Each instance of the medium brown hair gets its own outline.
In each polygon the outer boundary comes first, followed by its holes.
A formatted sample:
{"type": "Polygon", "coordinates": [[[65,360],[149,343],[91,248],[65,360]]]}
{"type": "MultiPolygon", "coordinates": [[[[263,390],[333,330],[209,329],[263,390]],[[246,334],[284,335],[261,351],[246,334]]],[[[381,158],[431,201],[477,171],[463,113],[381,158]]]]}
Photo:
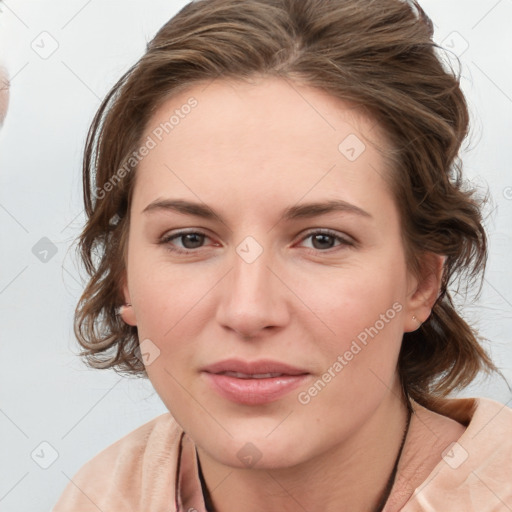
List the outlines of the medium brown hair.
{"type": "Polygon", "coordinates": [[[138,346],[137,328],[126,325],[115,312],[123,302],[121,287],[125,274],[125,254],[136,165],[132,156],[139,146],[148,121],[164,100],[194,84],[219,78],[249,79],[257,75],[290,79],[314,87],[366,110],[385,132],[390,143],[394,170],[390,174],[392,191],[401,215],[402,232],[408,265],[419,273],[426,253],[446,255],[441,292],[428,320],[415,332],[404,334],[398,363],[401,380],[411,397],[425,405],[469,384],[481,370],[497,370],[479,343],[477,334],[457,312],[447,288],[458,279],[467,284],[484,273],[488,246],[481,216],[481,207],[473,192],[464,188],[458,151],[468,131],[468,110],[457,75],[442,62],[433,35],[432,23],[416,1],[386,0],[200,0],[189,3],[156,34],[143,57],[121,77],[100,106],[88,134],[83,165],[84,202],[88,220],[79,240],[80,254],[90,278],[76,310],[75,329],[86,363],[95,368],[112,368],[121,373],[146,377],[138,346]]]}

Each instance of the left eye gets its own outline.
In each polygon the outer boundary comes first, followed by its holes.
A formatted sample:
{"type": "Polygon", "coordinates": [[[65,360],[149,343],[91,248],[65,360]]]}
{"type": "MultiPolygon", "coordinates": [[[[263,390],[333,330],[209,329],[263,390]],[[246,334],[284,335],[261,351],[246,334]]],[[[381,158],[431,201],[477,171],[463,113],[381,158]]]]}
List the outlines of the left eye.
{"type": "Polygon", "coordinates": [[[312,243],[313,249],[320,250],[327,250],[333,248],[335,243],[338,242],[337,246],[342,245],[353,245],[350,241],[342,237],[335,233],[326,231],[318,231],[316,232],[311,232],[301,240],[304,241],[310,239],[312,243]]]}

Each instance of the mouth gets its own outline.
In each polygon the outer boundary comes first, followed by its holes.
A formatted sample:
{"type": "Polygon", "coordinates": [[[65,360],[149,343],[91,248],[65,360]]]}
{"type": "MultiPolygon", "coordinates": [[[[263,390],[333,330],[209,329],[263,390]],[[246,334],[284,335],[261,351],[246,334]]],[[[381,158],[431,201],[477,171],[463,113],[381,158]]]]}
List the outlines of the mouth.
{"type": "Polygon", "coordinates": [[[202,373],[210,386],[216,393],[232,402],[247,405],[261,405],[275,401],[283,397],[302,384],[311,375],[306,370],[275,361],[265,360],[250,362],[232,359],[213,364],[202,369],[202,373]]]}
{"type": "Polygon", "coordinates": [[[285,376],[287,375],[279,372],[273,373],[251,374],[247,374],[238,372],[230,371],[225,371],[227,372],[222,372],[217,375],[224,375],[241,379],[265,379],[285,376]]]}

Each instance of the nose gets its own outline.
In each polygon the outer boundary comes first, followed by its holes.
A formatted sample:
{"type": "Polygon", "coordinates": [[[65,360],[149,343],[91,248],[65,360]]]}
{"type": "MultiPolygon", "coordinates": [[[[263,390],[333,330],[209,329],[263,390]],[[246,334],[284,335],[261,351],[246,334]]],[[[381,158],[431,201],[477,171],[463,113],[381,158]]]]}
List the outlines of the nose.
{"type": "Polygon", "coordinates": [[[221,296],[217,310],[217,320],[224,328],[232,330],[245,339],[252,339],[260,336],[265,332],[274,331],[285,326],[289,319],[289,312],[288,301],[290,293],[283,283],[283,277],[279,278],[268,251],[264,251],[255,261],[249,263],[235,252],[233,267],[223,281],[220,290],[221,296]]]}

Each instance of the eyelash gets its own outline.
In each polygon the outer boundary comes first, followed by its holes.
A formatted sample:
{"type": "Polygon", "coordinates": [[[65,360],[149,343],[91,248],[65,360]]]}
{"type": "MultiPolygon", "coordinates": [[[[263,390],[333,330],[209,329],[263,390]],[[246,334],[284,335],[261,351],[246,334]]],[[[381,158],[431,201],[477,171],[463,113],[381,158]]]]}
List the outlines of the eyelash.
{"type": "MultiPolygon", "coordinates": [[[[340,243],[338,246],[332,247],[325,250],[307,248],[308,250],[317,253],[327,253],[337,249],[335,247],[347,246],[351,247],[355,246],[355,242],[339,235],[335,232],[327,229],[324,230],[310,231],[299,241],[303,241],[316,235],[323,235],[331,237],[340,243]]],[[[190,231],[182,231],[169,235],[165,235],[160,239],[159,244],[167,244],[167,250],[174,253],[183,254],[192,254],[202,248],[201,247],[194,249],[182,249],[174,247],[171,247],[170,242],[173,240],[178,239],[189,234],[195,234],[209,238],[207,234],[201,231],[192,230],[190,231]]]]}

